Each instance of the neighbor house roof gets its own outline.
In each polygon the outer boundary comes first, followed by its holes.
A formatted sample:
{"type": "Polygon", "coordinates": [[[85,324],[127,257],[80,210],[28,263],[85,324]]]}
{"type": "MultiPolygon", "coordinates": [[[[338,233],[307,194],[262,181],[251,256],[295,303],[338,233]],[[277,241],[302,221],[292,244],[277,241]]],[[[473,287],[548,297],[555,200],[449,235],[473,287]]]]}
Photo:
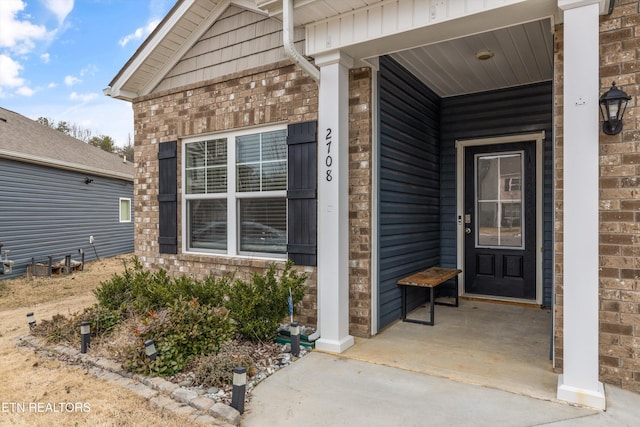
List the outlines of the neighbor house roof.
{"type": "Polygon", "coordinates": [[[0,107],[0,158],[6,158],[14,160],[95,175],[133,181],[134,164],[125,162],[118,155],[108,152],[65,134],[55,129],[43,125],[17,113],[0,107]]]}

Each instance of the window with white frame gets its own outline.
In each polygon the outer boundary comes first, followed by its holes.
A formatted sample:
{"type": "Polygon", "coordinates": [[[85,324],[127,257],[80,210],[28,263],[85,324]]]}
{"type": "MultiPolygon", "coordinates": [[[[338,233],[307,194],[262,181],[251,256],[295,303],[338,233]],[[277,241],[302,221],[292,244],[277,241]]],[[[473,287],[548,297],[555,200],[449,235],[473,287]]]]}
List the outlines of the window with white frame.
{"type": "Polygon", "coordinates": [[[239,131],[208,138],[185,140],[183,169],[185,208],[185,239],[188,250],[240,255],[257,253],[279,257],[286,253],[286,240],[287,132],[285,126],[239,131]]]}
{"type": "Polygon", "coordinates": [[[129,198],[119,198],[119,222],[131,222],[131,199],[129,198]]]}

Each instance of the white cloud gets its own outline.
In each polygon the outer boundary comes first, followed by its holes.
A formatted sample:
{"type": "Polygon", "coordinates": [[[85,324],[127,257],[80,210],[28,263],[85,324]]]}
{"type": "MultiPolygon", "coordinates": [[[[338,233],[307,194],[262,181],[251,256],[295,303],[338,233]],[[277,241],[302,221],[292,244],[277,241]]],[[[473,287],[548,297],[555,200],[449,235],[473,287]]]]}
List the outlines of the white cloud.
{"type": "Polygon", "coordinates": [[[95,65],[91,64],[90,64],[85,67],[81,69],[79,73],[80,77],[89,76],[93,76],[98,70],[98,69],[95,65]]]}
{"type": "Polygon", "coordinates": [[[47,88],[52,89],[57,87],[57,84],[54,82],[52,82],[48,84],[47,87],[47,88]]]}
{"type": "Polygon", "coordinates": [[[32,96],[36,91],[26,86],[21,86],[16,92],[17,94],[28,97],[32,96]]]}
{"type": "Polygon", "coordinates": [[[67,75],[64,79],[65,85],[70,87],[83,82],[83,77],[92,76],[99,70],[94,64],[90,64],[79,71],[79,77],[72,75],[67,75]]]}
{"type": "Polygon", "coordinates": [[[15,61],[9,56],[4,54],[0,54],[0,88],[4,86],[9,87],[16,87],[20,86],[24,84],[24,79],[19,76],[20,70],[23,68],[22,65],[15,61]]]}
{"type": "Polygon", "coordinates": [[[36,91],[25,85],[25,79],[19,76],[20,72],[23,68],[21,64],[4,54],[0,54],[0,98],[7,98],[8,93],[5,88],[15,89],[15,93],[22,96],[32,96],[36,91]]]}
{"type": "Polygon", "coordinates": [[[70,100],[75,101],[87,102],[92,100],[98,98],[99,95],[96,93],[90,93],[80,94],[76,92],[72,92],[69,97],[70,100]]]}
{"type": "Polygon", "coordinates": [[[3,28],[0,32],[0,47],[8,48],[19,54],[25,54],[30,52],[35,46],[34,40],[42,40],[50,37],[45,26],[33,24],[27,20],[22,19],[18,15],[25,9],[26,5],[22,0],[2,0],[0,3],[0,28],[3,28]]]}
{"type": "Polygon", "coordinates": [[[40,58],[43,63],[48,64],[50,61],[50,55],[49,53],[45,53],[41,55],[40,58]]]}
{"type": "Polygon", "coordinates": [[[140,40],[148,36],[157,26],[161,21],[158,19],[154,19],[148,23],[145,27],[141,27],[137,29],[132,33],[127,35],[120,40],[119,43],[121,47],[125,47],[129,42],[134,41],[140,40]]]}
{"type": "Polygon", "coordinates": [[[59,24],[63,23],[67,15],[73,10],[74,4],[74,0],[45,0],[44,2],[47,9],[56,15],[59,24]]]}
{"type": "Polygon", "coordinates": [[[81,80],[80,79],[76,77],[71,75],[67,75],[64,79],[64,82],[66,86],[72,86],[76,84],[81,82],[81,80]]]}

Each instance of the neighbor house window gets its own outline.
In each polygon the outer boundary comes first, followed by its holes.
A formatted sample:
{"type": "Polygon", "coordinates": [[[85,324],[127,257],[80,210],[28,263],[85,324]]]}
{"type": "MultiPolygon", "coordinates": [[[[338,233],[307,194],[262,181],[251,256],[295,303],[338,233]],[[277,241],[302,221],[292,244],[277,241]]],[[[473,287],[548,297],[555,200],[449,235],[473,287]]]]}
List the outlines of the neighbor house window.
{"type": "Polygon", "coordinates": [[[516,191],[520,191],[520,178],[506,178],[504,181],[505,185],[504,186],[504,191],[507,192],[516,191]]]}
{"type": "Polygon", "coordinates": [[[259,253],[280,255],[286,253],[286,194],[287,160],[286,127],[273,127],[266,129],[235,132],[204,139],[185,139],[184,150],[184,162],[185,231],[187,250],[206,251],[236,255],[259,253]]]}
{"type": "Polygon", "coordinates": [[[119,201],[119,221],[122,222],[131,222],[131,199],[129,198],[120,198],[119,201]]]}

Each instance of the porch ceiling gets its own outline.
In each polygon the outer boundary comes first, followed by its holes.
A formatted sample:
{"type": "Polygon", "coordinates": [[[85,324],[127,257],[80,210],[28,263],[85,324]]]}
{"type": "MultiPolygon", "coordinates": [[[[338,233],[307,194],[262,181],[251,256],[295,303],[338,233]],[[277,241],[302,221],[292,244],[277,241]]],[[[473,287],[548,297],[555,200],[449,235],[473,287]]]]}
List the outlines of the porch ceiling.
{"type": "MultiPolygon", "coordinates": [[[[358,61],[389,54],[442,98],[546,81],[553,79],[553,22],[562,16],[558,14],[557,0],[500,0],[480,7],[478,3],[467,0],[446,0],[432,3],[427,10],[434,14],[437,10],[439,19],[428,17],[430,24],[407,32],[393,30],[393,25],[411,27],[408,21],[400,24],[404,16],[395,10],[401,9],[396,3],[382,0],[295,0],[294,24],[306,26],[309,49],[322,51],[325,43],[332,43],[358,61]],[[363,20],[369,26],[386,25],[385,37],[372,33],[370,38],[359,39],[359,34],[353,33],[349,23],[363,20]],[[494,56],[484,61],[477,60],[476,53],[489,50],[494,56]]],[[[258,7],[269,12],[271,16],[280,18],[282,0],[256,0],[258,7]]]]}
{"type": "Polygon", "coordinates": [[[423,46],[391,54],[392,57],[441,97],[446,97],[492,90],[550,80],[553,78],[553,33],[550,19],[544,19],[474,35],[423,46]],[[475,55],[484,51],[491,52],[494,56],[486,60],[478,60],[475,55]]]}

